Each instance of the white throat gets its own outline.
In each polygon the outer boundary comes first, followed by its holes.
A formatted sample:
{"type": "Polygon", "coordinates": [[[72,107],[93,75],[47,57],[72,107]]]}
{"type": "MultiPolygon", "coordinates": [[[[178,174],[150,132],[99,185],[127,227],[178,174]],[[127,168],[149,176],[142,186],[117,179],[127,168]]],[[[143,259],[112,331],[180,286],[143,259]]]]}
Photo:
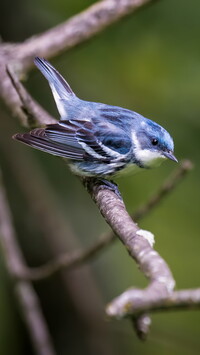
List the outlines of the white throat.
{"type": "Polygon", "coordinates": [[[134,153],[137,160],[142,163],[143,166],[147,168],[151,168],[159,166],[166,157],[161,154],[161,153],[157,151],[153,151],[146,149],[142,149],[138,139],[135,132],[133,130],[132,134],[132,138],[134,147],[134,153]]]}

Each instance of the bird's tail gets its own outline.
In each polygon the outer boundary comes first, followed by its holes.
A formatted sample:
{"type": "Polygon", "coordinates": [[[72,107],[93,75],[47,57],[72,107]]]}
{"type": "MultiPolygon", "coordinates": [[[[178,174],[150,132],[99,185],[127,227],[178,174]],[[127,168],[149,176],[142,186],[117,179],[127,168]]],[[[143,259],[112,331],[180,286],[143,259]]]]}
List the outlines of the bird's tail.
{"type": "Polygon", "coordinates": [[[76,96],[69,85],[66,81],[61,75],[49,62],[42,58],[36,57],[34,61],[35,64],[45,77],[48,81],[52,91],[58,110],[61,116],[61,118],[65,118],[66,116],[64,101],[70,100],[73,98],[71,97],[76,97],[76,96]]]}

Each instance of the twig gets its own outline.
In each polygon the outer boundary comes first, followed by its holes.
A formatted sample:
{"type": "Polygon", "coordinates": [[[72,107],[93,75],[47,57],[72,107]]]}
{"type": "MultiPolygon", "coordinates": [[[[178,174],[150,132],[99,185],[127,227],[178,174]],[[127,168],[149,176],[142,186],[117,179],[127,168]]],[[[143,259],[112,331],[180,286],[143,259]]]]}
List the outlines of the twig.
{"type": "Polygon", "coordinates": [[[33,99],[19,80],[18,77],[12,68],[12,66],[8,65],[7,68],[7,72],[12,82],[13,86],[18,94],[21,102],[21,107],[24,112],[25,116],[27,119],[27,121],[22,123],[26,126],[29,127],[34,127],[39,125],[43,125],[47,124],[56,123],[56,120],[33,99]]]}
{"type": "Polygon", "coordinates": [[[141,340],[146,340],[147,336],[149,333],[151,322],[151,318],[146,314],[142,314],[138,316],[136,316],[132,315],[131,318],[133,324],[134,330],[135,328],[136,333],[141,340]]]}
{"type": "Polygon", "coordinates": [[[29,332],[36,354],[41,355],[55,355],[55,353],[49,332],[41,310],[38,298],[30,282],[16,279],[16,276],[24,270],[26,266],[23,256],[17,242],[15,231],[13,227],[11,213],[7,202],[6,193],[3,184],[2,178],[0,176],[0,240],[2,252],[4,257],[8,272],[14,283],[15,287],[15,291],[21,311],[29,332]]]}
{"type": "Polygon", "coordinates": [[[112,301],[107,307],[107,314],[110,316],[115,318],[140,315],[141,313],[148,312],[166,311],[175,310],[188,310],[200,308],[200,288],[194,289],[183,290],[171,292],[167,297],[162,297],[158,294],[152,294],[152,297],[147,296],[144,292],[146,290],[141,290],[133,288],[126,291],[112,301]]]}
{"type": "MultiPolygon", "coordinates": [[[[94,257],[101,252],[108,246],[117,239],[115,234],[111,231],[107,233],[100,236],[99,238],[92,246],[85,250],[79,250],[72,252],[68,253],[68,252],[61,255],[54,260],[50,261],[44,265],[37,267],[24,269],[23,273],[19,273],[18,276],[21,279],[26,279],[34,281],[38,281],[51,276],[63,268],[70,269],[87,261],[94,257]]],[[[144,205],[134,212],[132,218],[137,221],[143,218],[165,198],[182,180],[186,175],[192,168],[192,163],[188,160],[184,160],[180,165],[167,180],[163,182],[162,186],[160,188],[144,205]]]]}
{"type": "Polygon", "coordinates": [[[73,252],[67,252],[62,254],[53,260],[52,260],[41,266],[37,267],[27,268],[19,271],[17,277],[22,280],[40,281],[51,276],[62,269],[68,270],[74,268],[79,265],[83,263],[96,256],[99,252],[103,250],[106,245],[110,244],[115,238],[113,233],[100,236],[99,240],[93,245],[85,250],[86,251],[81,250],[77,250],[73,252]]]}
{"type": "Polygon", "coordinates": [[[189,171],[193,169],[193,165],[191,161],[189,160],[183,160],[180,164],[179,166],[166,181],[162,184],[160,188],[144,205],[137,209],[137,211],[132,215],[133,219],[138,221],[146,215],[162,201],[166,196],[167,195],[174,190],[177,185],[186,175],[189,171]]]}

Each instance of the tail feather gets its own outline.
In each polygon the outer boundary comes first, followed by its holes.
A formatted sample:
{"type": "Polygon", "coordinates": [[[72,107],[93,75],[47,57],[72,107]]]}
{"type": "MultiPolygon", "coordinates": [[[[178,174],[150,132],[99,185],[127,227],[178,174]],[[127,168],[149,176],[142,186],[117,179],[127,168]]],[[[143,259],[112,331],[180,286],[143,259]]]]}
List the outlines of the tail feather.
{"type": "Polygon", "coordinates": [[[66,81],[61,75],[49,62],[42,58],[36,57],[34,61],[35,64],[45,77],[48,81],[52,91],[58,110],[61,116],[61,118],[66,118],[66,112],[63,101],[69,100],[73,99],[71,98],[76,96],[69,85],[66,81]]]}

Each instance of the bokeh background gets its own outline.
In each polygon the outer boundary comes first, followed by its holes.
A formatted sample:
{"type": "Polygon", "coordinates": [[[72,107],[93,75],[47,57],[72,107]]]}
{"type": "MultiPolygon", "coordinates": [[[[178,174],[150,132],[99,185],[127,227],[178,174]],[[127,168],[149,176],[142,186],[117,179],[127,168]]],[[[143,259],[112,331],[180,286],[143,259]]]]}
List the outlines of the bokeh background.
{"type": "MultiPolygon", "coordinates": [[[[170,196],[140,223],[140,227],[152,231],[156,237],[156,248],[169,264],[176,280],[178,288],[199,288],[200,278],[200,220],[199,216],[200,202],[200,166],[199,162],[200,146],[200,2],[196,0],[157,1],[157,2],[122,20],[86,43],[52,60],[52,62],[67,79],[77,95],[84,99],[118,105],[132,109],[154,120],[164,126],[174,137],[177,159],[189,158],[193,161],[195,168],[170,196]]],[[[118,241],[86,265],[73,271],[60,273],[47,280],[35,284],[58,354],[118,354],[149,354],[200,354],[200,311],[164,312],[153,316],[153,323],[148,342],[142,343],[138,340],[128,320],[108,322],[104,314],[104,304],[130,286],[146,287],[147,282],[118,241]]],[[[29,266],[40,265],[62,251],[73,250],[78,247],[86,248],[94,242],[101,233],[109,229],[81,184],[68,170],[62,160],[31,149],[11,140],[12,134],[24,130],[1,103],[0,108],[0,162],[19,241],[29,266]]],[[[34,0],[2,0],[0,6],[0,33],[4,41],[23,41],[28,37],[56,25],[95,2],[87,0],[34,0]]],[[[0,354],[20,355],[33,353],[26,329],[21,319],[13,293],[12,285],[6,272],[2,254],[0,256],[0,354]]],[[[154,192],[175,167],[174,162],[167,162],[157,170],[147,171],[137,175],[125,177],[118,182],[128,210],[132,212],[154,192]]],[[[58,116],[50,90],[45,80],[36,69],[31,74],[25,84],[35,98],[54,115],[58,116]]]]}

